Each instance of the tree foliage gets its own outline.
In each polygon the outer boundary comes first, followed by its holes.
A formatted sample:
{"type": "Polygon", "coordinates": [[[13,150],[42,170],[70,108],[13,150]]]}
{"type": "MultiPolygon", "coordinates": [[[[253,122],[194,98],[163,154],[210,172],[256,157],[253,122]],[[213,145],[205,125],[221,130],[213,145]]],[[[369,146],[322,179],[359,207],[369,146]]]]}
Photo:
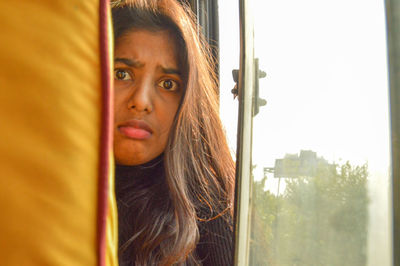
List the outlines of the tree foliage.
{"type": "Polygon", "coordinates": [[[282,195],[276,195],[264,189],[266,179],[253,183],[252,202],[252,225],[250,244],[250,265],[341,265],[366,265],[368,206],[367,184],[368,170],[367,164],[360,166],[352,166],[348,162],[342,165],[322,164],[318,166],[315,176],[286,179],[286,189],[282,195]]]}

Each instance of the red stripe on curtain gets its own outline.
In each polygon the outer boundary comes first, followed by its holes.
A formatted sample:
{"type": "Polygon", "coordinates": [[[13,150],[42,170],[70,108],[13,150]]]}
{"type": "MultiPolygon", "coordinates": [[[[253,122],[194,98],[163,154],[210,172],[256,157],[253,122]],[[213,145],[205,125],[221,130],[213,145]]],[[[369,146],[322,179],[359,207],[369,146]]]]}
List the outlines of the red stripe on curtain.
{"type": "Polygon", "coordinates": [[[102,106],[101,129],[100,157],[99,176],[98,215],[98,266],[106,266],[106,223],[108,207],[109,171],[110,169],[110,154],[112,142],[112,133],[111,129],[112,121],[112,88],[110,70],[110,37],[108,33],[108,18],[109,0],[100,0],[99,10],[100,38],[101,81],[102,85],[102,106]]]}

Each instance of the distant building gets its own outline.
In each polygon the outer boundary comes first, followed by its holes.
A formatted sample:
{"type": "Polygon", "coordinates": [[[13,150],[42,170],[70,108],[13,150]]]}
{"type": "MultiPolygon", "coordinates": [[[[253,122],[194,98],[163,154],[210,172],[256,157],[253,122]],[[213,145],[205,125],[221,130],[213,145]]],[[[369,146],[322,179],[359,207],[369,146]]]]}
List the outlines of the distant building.
{"type": "Polygon", "coordinates": [[[317,167],[323,165],[327,166],[330,165],[327,160],[322,157],[317,157],[317,153],[310,150],[301,150],[300,155],[296,154],[286,154],[283,159],[276,159],[274,168],[264,168],[264,172],[273,172],[275,178],[289,178],[308,177],[316,175],[317,167]]]}

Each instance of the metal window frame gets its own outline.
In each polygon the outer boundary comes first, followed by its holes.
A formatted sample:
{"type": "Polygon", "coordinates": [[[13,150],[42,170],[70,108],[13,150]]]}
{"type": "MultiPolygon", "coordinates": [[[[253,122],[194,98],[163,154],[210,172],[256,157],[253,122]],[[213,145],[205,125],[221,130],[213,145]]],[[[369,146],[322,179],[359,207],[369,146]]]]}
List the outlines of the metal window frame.
{"type": "Polygon", "coordinates": [[[199,26],[198,31],[201,31],[211,48],[212,55],[215,61],[216,65],[215,73],[219,79],[219,27],[218,4],[218,0],[180,0],[181,2],[185,2],[190,5],[190,6],[197,18],[199,26]]]}
{"type": "Polygon", "coordinates": [[[235,196],[235,217],[234,229],[235,233],[234,238],[235,244],[234,265],[241,266],[248,265],[249,261],[249,249],[251,194],[252,142],[253,98],[255,82],[254,77],[255,68],[254,61],[254,33],[250,2],[247,0],[239,0],[240,48],[240,66],[238,84],[239,111],[238,116],[237,150],[235,196]]]}
{"type": "Polygon", "coordinates": [[[390,101],[391,123],[391,137],[392,159],[392,189],[393,211],[393,266],[400,266],[400,0],[385,0],[386,10],[387,27],[388,49],[389,73],[389,89],[390,101]]]}

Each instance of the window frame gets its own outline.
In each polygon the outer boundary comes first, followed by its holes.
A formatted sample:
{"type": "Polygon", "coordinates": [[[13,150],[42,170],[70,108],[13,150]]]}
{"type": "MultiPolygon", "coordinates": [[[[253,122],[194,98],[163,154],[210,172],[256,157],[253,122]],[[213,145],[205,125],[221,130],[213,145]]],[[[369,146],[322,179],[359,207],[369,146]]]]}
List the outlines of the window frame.
{"type": "Polygon", "coordinates": [[[255,70],[254,65],[254,30],[250,4],[250,0],[239,0],[240,47],[240,58],[238,84],[238,95],[239,107],[238,118],[236,164],[235,199],[234,224],[234,242],[235,246],[234,265],[240,266],[248,265],[249,261],[249,238],[250,232],[251,194],[252,149],[253,97],[255,84],[254,75],[255,70]]]}
{"type": "Polygon", "coordinates": [[[198,21],[198,31],[203,33],[205,40],[210,46],[213,58],[216,64],[215,73],[219,79],[219,22],[218,11],[219,13],[218,4],[218,0],[187,0],[187,2],[196,16],[198,21]]]}
{"type": "Polygon", "coordinates": [[[392,193],[393,215],[393,266],[400,266],[400,138],[400,72],[400,0],[387,0],[385,3],[386,7],[388,56],[389,68],[389,89],[391,121],[391,137],[392,159],[392,193]]]}

